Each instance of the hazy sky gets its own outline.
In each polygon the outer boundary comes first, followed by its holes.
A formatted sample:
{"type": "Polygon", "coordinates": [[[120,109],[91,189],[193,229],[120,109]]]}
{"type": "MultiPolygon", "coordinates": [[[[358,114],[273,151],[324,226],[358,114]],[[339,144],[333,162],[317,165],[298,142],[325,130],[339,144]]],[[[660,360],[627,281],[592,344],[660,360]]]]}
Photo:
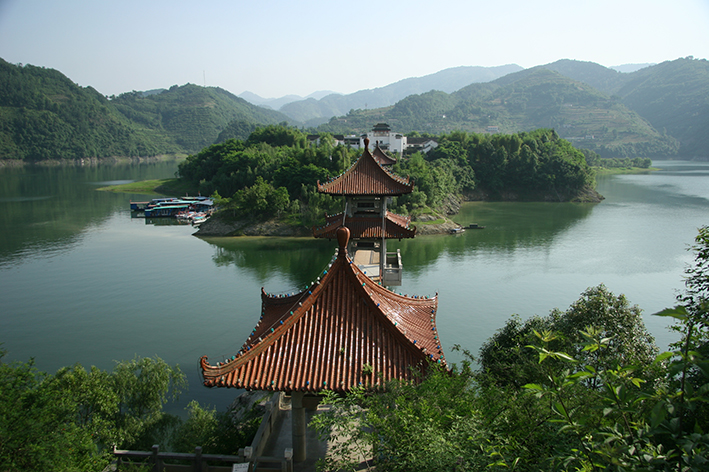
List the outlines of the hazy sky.
{"type": "Polygon", "coordinates": [[[105,95],[191,83],[221,87],[237,95],[247,90],[267,98],[291,94],[306,95],[322,89],[345,93],[383,86],[404,78],[422,76],[455,66],[493,66],[514,63],[526,68],[563,59],[590,61],[609,66],[631,63],[657,63],[691,55],[697,58],[709,58],[709,0],[447,0],[429,1],[247,0],[216,1],[144,0],[0,0],[0,57],[10,62],[55,68],[83,87],[90,85],[105,95]]]}

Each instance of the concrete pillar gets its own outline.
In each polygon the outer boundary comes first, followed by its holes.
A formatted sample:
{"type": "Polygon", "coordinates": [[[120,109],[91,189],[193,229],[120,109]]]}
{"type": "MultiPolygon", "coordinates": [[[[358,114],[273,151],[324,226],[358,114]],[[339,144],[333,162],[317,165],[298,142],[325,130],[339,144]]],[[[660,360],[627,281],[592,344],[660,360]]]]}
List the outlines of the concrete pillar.
{"type": "Polygon", "coordinates": [[[292,430],[293,460],[296,462],[301,462],[305,460],[307,456],[306,445],[306,430],[307,422],[305,409],[303,405],[304,392],[292,392],[291,397],[292,430]]]}

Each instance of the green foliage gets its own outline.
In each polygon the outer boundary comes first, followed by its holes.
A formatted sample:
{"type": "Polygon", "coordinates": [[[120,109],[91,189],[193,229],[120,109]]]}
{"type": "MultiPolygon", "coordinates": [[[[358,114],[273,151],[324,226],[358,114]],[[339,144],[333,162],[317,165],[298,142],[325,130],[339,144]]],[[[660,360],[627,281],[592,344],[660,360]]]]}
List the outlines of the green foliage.
{"type": "MultiPolygon", "coordinates": [[[[27,363],[19,363],[7,364],[0,361],[0,469],[7,471],[46,470],[100,470],[107,462],[106,457],[99,453],[90,429],[85,428],[73,421],[78,409],[71,391],[54,392],[46,374],[37,371],[31,361],[27,363]]],[[[0,351],[0,359],[5,355],[5,351],[0,351]]]]}
{"type": "Polygon", "coordinates": [[[246,140],[249,136],[257,127],[255,123],[239,120],[233,120],[220,132],[215,142],[216,145],[231,139],[242,140],[242,141],[246,140]]]}
{"type": "Polygon", "coordinates": [[[280,187],[276,189],[270,184],[265,182],[261,176],[258,176],[253,186],[240,190],[236,192],[227,208],[234,208],[235,216],[262,218],[277,216],[289,208],[290,201],[286,187],[280,187]]]}
{"type": "Polygon", "coordinates": [[[154,132],[132,122],[116,110],[108,100],[90,87],[81,88],[57,71],[28,65],[16,66],[0,59],[0,158],[38,161],[48,159],[76,159],[96,157],[127,156],[153,156],[157,154],[178,152],[179,148],[163,135],[154,132]]]}
{"type": "Polygon", "coordinates": [[[194,399],[187,405],[188,415],[187,420],[179,426],[173,448],[174,452],[192,453],[197,446],[202,447],[202,453],[209,454],[238,455],[239,449],[250,445],[257,430],[260,425],[261,415],[253,405],[247,412],[237,407],[228,409],[224,412],[218,412],[214,409],[201,407],[194,399]]]}
{"type": "MultiPolygon", "coordinates": [[[[490,194],[490,198],[499,198],[504,194],[514,193],[525,199],[537,199],[572,200],[595,186],[595,178],[582,153],[575,149],[568,141],[562,139],[552,130],[540,129],[529,133],[485,135],[459,131],[438,137],[439,146],[430,152],[425,158],[438,166],[439,174],[433,175],[429,172],[420,172],[416,182],[435,203],[437,194],[430,188],[429,180],[433,180],[440,193],[467,193],[477,188],[490,194]]],[[[413,176],[422,165],[418,164],[411,172],[413,176]]]]}
{"type": "MultiPolygon", "coordinates": [[[[404,214],[414,214],[432,209],[445,211],[450,197],[469,193],[479,188],[497,198],[504,192],[519,192],[527,199],[544,199],[571,200],[595,186],[594,176],[581,153],[551,130],[538,130],[534,132],[511,135],[480,135],[457,131],[439,138],[440,145],[427,155],[417,153],[398,160],[393,169],[394,173],[411,177],[415,184],[413,193],[398,197],[390,208],[394,211],[404,214]]],[[[182,162],[179,167],[179,175],[203,194],[217,193],[223,197],[219,206],[234,217],[258,219],[286,214],[294,216],[304,224],[319,224],[324,215],[341,209],[336,199],[316,193],[316,185],[346,170],[358,156],[357,151],[337,145],[329,134],[321,134],[317,144],[308,145],[305,134],[281,124],[256,129],[246,141],[229,140],[206,148],[182,162]]]]}
{"type": "Polygon", "coordinates": [[[657,355],[652,339],[642,326],[639,308],[630,306],[624,296],[615,297],[603,285],[589,289],[565,312],[554,310],[547,318],[536,317],[524,322],[514,317],[481,348],[479,360],[482,369],[476,373],[470,369],[470,354],[466,352],[461,368],[448,371],[433,368],[417,383],[392,382],[382,391],[355,390],[342,399],[332,395],[326,398],[333,406],[327,414],[317,416],[312,423],[321,434],[337,439],[335,454],[322,465],[328,470],[351,468],[363,458],[373,458],[376,470],[475,470],[644,471],[704,471],[709,460],[709,417],[706,406],[709,401],[709,359],[706,355],[709,299],[709,227],[701,227],[694,246],[695,262],[686,272],[686,291],[677,297],[680,305],[657,314],[675,319],[680,338],[671,351],[657,355]]]}
{"type": "Polygon", "coordinates": [[[219,140],[222,132],[226,133],[222,138],[227,139],[229,132],[239,137],[250,124],[269,124],[281,122],[288,118],[278,112],[254,106],[242,99],[218,87],[202,87],[192,84],[187,84],[182,86],[174,86],[160,93],[147,95],[140,92],[129,92],[112,99],[110,103],[127,118],[148,128],[166,135],[182,149],[188,152],[194,152],[219,140]]]}
{"type": "Polygon", "coordinates": [[[480,426],[479,414],[475,411],[474,394],[470,388],[471,370],[466,366],[462,371],[452,374],[432,364],[429,374],[419,383],[391,381],[382,392],[372,393],[360,388],[342,398],[329,393],[323,401],[333,405],[329,410],[314,417],[311,424],[321,436],[335,439],[332,452],[321,465],[325,470],[351,470],[364,459],[375,457],[376,470],[388,471],[427,470],[478,470],[487,464],[486,454],[474,445],[484,440],[480,426]]]}
{"type": "MultiPolygon", "coordinates": [[[[202,446],[206,453],[236,454],[239,448],[250,443],[260,423],[260,414],[254,407],[247,411],[233,410],[222,413],[202,408],[194,401],[188,405],[189,417],[183,424],[179,418],[165,413],[162,406],[175,399],[186,386],[185,376],[177,366],[173,367],[156,357],[119,362],[111,373],[93,367],[88,371],[79,365],[63,368],[51,375],[37,371],[32,362],[0,363],[0,469],[4,471],[47,470],[101,470],[109,463],[111,447],[149,451],[153,444],[159,444],[162,450],[170,450],[173,445],[183,452],[192,452],[195,446],[202,446]]],[[[6,352],[0,349],[0,361],[6,352]]]]}
{"type": "Polygon", "coordinates": [[[113,445],[150,448],[161,430],[176,420],[162,411],[162,406],[184,386],[185,378],[178,367],[171,367],[159,358],[144,358],[119,363],[111,374],[94,367],[88,372],[79,365],[61,369],[54,375],[38,372],[31,363],[0,364],[0,469],[5,470],[100,470],[107,462],[109,448],[113,445]]]}
{"type": "Polygon", "coordinates": [[[271,125],[269,126],[258,128],[251,133],[246,141],[246,146],[251,146],[260,143],[265,143],[275,147],[280,147],[284,146],[293,147],[293,146],[304,147],[306,143],[306,136],[295,128],[288,128],[284,123],[278,126],[271,125]]]}
{"type": "Polygon", "coordinates": [[[186,384],[185,376],[178,367],[171,367],[163,359],[156,358],[137,358],[130,361],[124,361],[117,364],[112,374],[112,387],[119,399],[118,408],[112,419],[117,430],[118,436],[118,443],[124,443],[132,448],[149,449],[153,444],[150,433],[165,428],[169,428],[171,421],[162,410],[163,405],[172,400],[176,400],[186,384]]]}
{"type": "MultiPolygon", "coordinates": [[[[494,383],[501,386],[510,386],[518,389],[525,384],[538,382],[547,375],[526,346],[534,343],[536,333],[558,333],[545,339],[550,348],[557,352],[563,352],[596,369],[612,367],[618,362],[635,366],[648,375],[657,351],[653,338],[645,328],[641,310],[636,306],[631,306],[623,294],[616,296],[603,285],[587,289],[565,312],[555,309],[546,317],[533,317],[523,322],[515,316],[480,348],[479,360],[481,367],[481,381],[494,383]],[[581,346],[584,338],[580,331],[591,326],[608,340],[603,351],[584,351],[581,346]]],[[[558,367],[552,355],[551,363],[558,367]]]]}
{"type": "Polygon", "coordinates": [[[605,168],[609,169],[620,168],[637,168],[648,169],[652,164],[652,160],[649,158],[634,157],[636,158],[601,158],[601,156],[595,152],[587,149],[582,149],[580,150],[584,155],[588,166],[605,168]]]}
{"type": "Polygon", "coordinates": [[[354,151],[342,146],[334,146],[334,140],[328,135],[321,136],[319,144],[311,146],[307,144],[306,135],[298,130],[282,125],[257,128],[246,141],[229,140],[204,149],[197,154],[189,156],[179,167],[179,175],[205,194],[218,193],[222,198],[220,206],[235,217],[259,219],[294,213],[305,224],[314,224],[322,220],[325,213],[334,209],[338,202],[326,195],[318,195],[315,189],[318,181],[324,181],[348,168],[355,156],[354,151]]]}

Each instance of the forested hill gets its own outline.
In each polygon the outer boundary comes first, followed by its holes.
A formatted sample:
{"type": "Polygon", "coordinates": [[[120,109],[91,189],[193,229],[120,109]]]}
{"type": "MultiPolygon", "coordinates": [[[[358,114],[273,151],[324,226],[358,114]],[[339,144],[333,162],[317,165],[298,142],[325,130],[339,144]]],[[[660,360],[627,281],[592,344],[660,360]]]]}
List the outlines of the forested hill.
{"type": "Polygon", "coordinates": [[[709,156],[709,150],[709,94],[709,62],[705,60],[697,60],[686,58],[660,64],[650,68],[642,69],[630,75],[630,79],[616,92],[624,104],[645,118],[658,130],[676,138],[681,142],[680,156],[709,156]]]}
{"type": "Polygon", "coordinates": [[[214,142],[233,120],[242,120],[252,124],[269,124],[287,121],[285,115],[253,105],[219,88],[205,88],[189,84],[152,94],[130,92],[110,100],[91,87],[80,87],[58,71],[30,65],[14,65],[0,59],[0,158],[33,161],[52,159],[75,159],[118,156],[123,157],[141,157],[161,154],[195,152],[214,142]]]}
{"type": "MultiPolygon", "coordinates": [[[[223,89],[212,87],[203,87],[191,84],[182,86],[173,86],[168,90],[158,94],[145,95],[139,92],[127,92],[111,100],[116,109],[132,121],[150,129],[165,133],[180,147],[189,152],[195,152],[214,143],[222,132],[231,121],[262,124],[273,124],[290,121],[288,117],[279,112],[255,106],[223,89]]],[[[228,137],[246,139],[247,135],[243,136],[234,135],[228,137]]]]}
{"type": "Polygon", "coordinates": [[[105,97],[92,88],[79,87],[58,71],[27,65],[20,67],[0,60],[0,157],[6,159],[34,160],[57,159],[75,159],[91,157],[124,156],[144,156],[167,152],[175,152],[179,149],[163,134],[150,132],[132,123],[116,110],[105,97]]]}

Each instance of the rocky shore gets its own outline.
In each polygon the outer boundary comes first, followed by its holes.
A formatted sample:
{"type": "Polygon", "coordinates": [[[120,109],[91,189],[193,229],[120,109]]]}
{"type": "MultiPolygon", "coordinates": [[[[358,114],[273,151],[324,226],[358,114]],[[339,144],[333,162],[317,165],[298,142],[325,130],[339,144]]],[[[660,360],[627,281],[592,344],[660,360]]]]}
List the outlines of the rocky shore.
{"type": "MultiPolygon", "coordinates": [[[[312,229],[301,226],[292,226],[275,219],[257,222],[251,221],[231,221],[223,219],[217,215],[201,225],[195,235],[207,237],[245,236],[312,237],[312,229]]],[[[450,195],[441,206],[440,211],[416,216],[412,220],[412,225],[417,227],[416,235],[448,234],[454,229],[462,227],[449,218],[459,213],[463,201],[456,196],[450,195]]],[[[564,200],[558,195],[548,195],[538,196],[537,201],[565,201],[598,203],[605,198],[592,189],[588,188],[571,200],[564,200]]],[[[466,200],[473,201],[488,200],[489,196],[480,191],[466,195],[466,200]]],[[[513,194],[502,195],[502,201],[526,201],[513,194]]]]}
{"type": "MultiPolygon", "coordinates": [[[[300,237],[312,237],[312,232],[310,228],[288,225],[275,219],[260,222],[246,221],[228,221],[216,215],[201,225],[195,235],[201,237],[259,236],[300,237]]],[[[423,215],[412,223],[417,229],[417,235],[442,234],[449,233],[451,229],[461,227],[446,217],[435,215],[423,215]],[[429,221],[435,221],[443,219],[442,223],[425,224],[429,221]]]]}

